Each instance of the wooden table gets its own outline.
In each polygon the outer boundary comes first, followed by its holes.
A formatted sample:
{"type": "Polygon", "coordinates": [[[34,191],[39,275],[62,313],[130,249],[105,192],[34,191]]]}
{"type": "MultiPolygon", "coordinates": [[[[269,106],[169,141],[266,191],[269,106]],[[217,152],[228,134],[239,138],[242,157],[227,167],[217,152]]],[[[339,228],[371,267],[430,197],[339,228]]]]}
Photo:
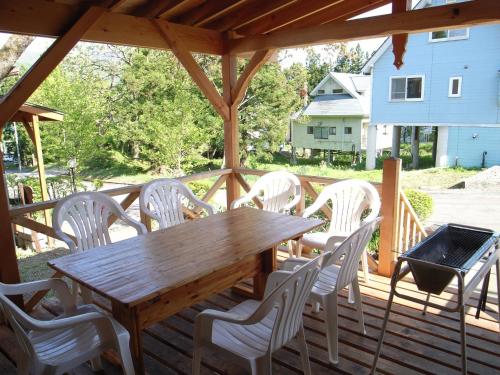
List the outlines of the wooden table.
{"type": "Polygon", "coordinates": [[[254,277],[254,297],[261,298],[263,294],[267,275],[276,269],[276,246],[289,239],[296,239],[305,233],[321,225],[323,221],[267,212],[251,208],[240,208],[192,221],[163,230],[157,231],[77,254],[70,255],[49,261],[49,266],[97,293],[111,300],[113,316],[130,331],[131,347],[137,373],[144,373],[141,333],[143,329],[188,307],[247,278],[254,277]]]}

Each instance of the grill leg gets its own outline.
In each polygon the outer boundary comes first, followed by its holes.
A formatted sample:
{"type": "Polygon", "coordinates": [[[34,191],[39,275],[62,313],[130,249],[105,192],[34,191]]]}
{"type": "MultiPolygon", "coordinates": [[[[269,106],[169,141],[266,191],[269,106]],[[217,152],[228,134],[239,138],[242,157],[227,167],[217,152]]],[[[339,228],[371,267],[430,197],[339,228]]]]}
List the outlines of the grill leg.
{"type": "Polygon", "coordinates": [[[374,358],[371,371],[370,374],[371,375],[375,374],[376,368],[377,363],[382,349],[383,341],[390,313],[391,308],[392,306],[394,295],[394,289],[391,288],[391,291],[389,296],[388,303],[386,309],[383,323],[381,329],[381,331],[374,358]]]}
{"type": "Polygon", "coordinates": [[[498,259],[496,263],[496,268],[497,284],[497,288],[498,304],[497,309],[498,307],[498,311],[499,317],[498,315],[499,329],[499,334],[500,332],[500,259],[498,259]]]}
{"type": "Polygon", "coordinates": [[[427,304],[428,304],[430,299],[431,293],[428,293],[426,299],[426,305],[425,303],[424,308],[422,312],[422,315],[426,315],[427,310],[428,306],[427,304]]]}
{"type": "Polygon", "coordinates": [[[465,310],[465,306],[462,305],[460,309],[460,313],[461,335],[461,348],[462,370],[462,374],[467,375],[467,354],[466,335],[466,331],[465,310]]]}

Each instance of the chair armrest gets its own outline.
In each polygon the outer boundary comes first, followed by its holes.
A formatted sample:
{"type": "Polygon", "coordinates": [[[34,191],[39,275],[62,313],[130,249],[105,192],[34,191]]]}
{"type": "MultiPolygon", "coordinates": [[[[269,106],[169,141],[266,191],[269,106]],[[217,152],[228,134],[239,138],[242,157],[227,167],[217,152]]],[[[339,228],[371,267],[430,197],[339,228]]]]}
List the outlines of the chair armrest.
{"type": "Polygon", "coordinates": [[[292,271],[296,268],[295,267],[299,266],[299,267],[307,263],[310,259],[304,258],[287,258],[283,263],[282,269],[286,271],[292,271]]]}
{"type": "Polygon", "coordinates": [[[57,228],[54,228],[58,239],[64,242],[68,247],[71,253],[73,253],[77,251],[77,245],[70,236],[69,236],[61,230],[57,228]]]}
{"type": "Polygon", "coordinates": [[[230,209],[234,209],[239,207],[244,203],[249,202],[252,200],[252,196],[251,196],[248,194],[245,195],[233,201],[230,206],[230,209]]]}
{"type": "Polygon", "coordinates": [[[203,342],[210,342],[212,335],[213,323],[215,320],[219,320],[231,323],[242,324],[248,317],[243,317],[236,314],[210,309],[206,309],[197,315],[195,320],[194,337],[195,346],[199,346],[203,342]]]}
{"type": "Polygon", "coordinates": [[[214,214],[214,208],[209,204],[203,201],[192,194],[192,195],[190,198],[191,201],[197,206],[202,208],[207,212],[209,216],[214,214]]]}
{"type": "Polygon", "coordinates": [[[132,227],[136,230],[139,235],[148,233],[145,225],[131,218],[127,215],[126,214],[122,214],[121,216],[120,214],[120,219],[126,223],[128,225],[132,227]]]}
{"type": "Polygon", "coordinates": [[[100,312],[89,312],[83,314],[55,319],[47,321],[43,321],[31,319],[30,326],[32,326],[28,328],[39,331],[47,331],[59,329],[72,328],[80,324],[89,323],[93,323],[97,325],[104,323],[105,324],[111,324],[111,318],[104,313],[100,312]]]}
{"type": "Polygon", "coordinates": [[[300,202],[301,196],[301,192],[299,188],[298,194],[296,194],[292,201],[291,201],[281,210],[287,212],[288,212],[300,202]]]}
{"type": "Polygon", "coordinates": [[[29,282],[17,284],[8,284],[7,286],[10,294],[23,294],[41,291],[46,290],[54,290],[63,307],[65,313],[70,313],[75,311],[76,307],[73,297],[66,283],[61,279],[54,278],[50,279],[29,282]]]}

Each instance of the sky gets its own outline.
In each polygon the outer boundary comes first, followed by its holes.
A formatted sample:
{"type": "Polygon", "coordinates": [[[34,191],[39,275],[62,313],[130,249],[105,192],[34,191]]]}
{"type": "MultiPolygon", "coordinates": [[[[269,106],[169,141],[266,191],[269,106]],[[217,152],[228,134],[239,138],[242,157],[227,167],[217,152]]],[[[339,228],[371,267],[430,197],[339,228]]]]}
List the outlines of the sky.
{"type": "MultiPolygon", "coordinates": [[[[31,44],[17,63],[21,65],[30,65],[50,46],[54,39],[38,37],[31,44]]],[[[287,58],[281,61],[282,67],[286,67],[296,62],[305,62],[305,52],[301,49],[289,49],[287,52],[287,58]]],[[[354,46],[358,43],[361,45],[362,49],[370,54],[378,48],[386,38],[375,38],[373,39],[362,40],[348,43],[349,46],[354,46]]],[[[360,18],[391,13],[391,5],[387,5],[363,14],[355,18],[360,18]]],[[[10,34],[0,33],[0,46],[4,44],[10,34]]],[[[314,47],[319,53],[323,53],[321,44],[314,47]]],[[[419,0],[413,0],[413,7],[419,0]]]]}

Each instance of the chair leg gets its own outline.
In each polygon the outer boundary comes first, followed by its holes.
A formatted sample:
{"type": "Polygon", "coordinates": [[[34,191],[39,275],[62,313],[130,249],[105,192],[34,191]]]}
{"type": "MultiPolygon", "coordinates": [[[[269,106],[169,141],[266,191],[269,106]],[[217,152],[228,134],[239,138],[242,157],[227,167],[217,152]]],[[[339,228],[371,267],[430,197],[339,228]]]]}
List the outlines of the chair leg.
{"type": "Polygon", "coordinates": [[[312,305],[312,312],[315,313],[319,313],[320,311],[320,302],[313,302],[312,305]]]}
{"type": "Polygon", "coordinates": [[[102,361],[100,356],[98,356],[94,358],[90,361],[91,365],[91,368],[94,372],[102,370],[102,361]]]}
{"type": "Polygon", "coordinates": [[[500,258],[496,263],[496,268],[497,284],[497,288],[498,306],[497,305],[498,312],[498,316],[499,330],[500,332],[500,258]]]}
{"type": "Polygon", "coordinates": [[[311,371],[309,357],[308,349],[305,337],[305,333],[304,331],[303,324],[302,322],[298,333],[299,346],[301,358],[303,369],[304,374],[307,375],[311,375],[311,371]]]}
{"type": "Polygon", "coordinates": [[[134,365],[131,354],[130,349],[130,335],[119,335],[117,339],[118,348],[118,352],[121,358],[122,364],[123,373],[126,375],[134,375],[135,373],[134,365]]]}
{"type": "Polygon", "coordinates": [[[326,330],[327,339],[329,356],[329,361],[334,364],[338,364],[338,318],[337,293],[333,293],[323,298],[323,304],[325,316],[326,330]]]}
{"type": "Polygon", "coordinates": [[[354,296],[352,284],[349,284],[348,287],[348,303],[350,304],[354,304],[355,302],[355,296],[354,296]]]}
{"type": "Polygon", "coordinates": [[[368,260],[368,255],[366,249],[363,251],[362,258],[362,267],[364,275],[364,282],[367,283],[370,281],[369,269],[368,260]]]}
{"type": "Polygon", "coordinates": [[[271,355],[265,355],[265,356],[258,358],[251,362],[251,367],[252,375],[271,375],[272,373],[272,366],[271,355]]]}
{"type": "Polygon", "coordinates": [[[363,335],[366,335],[366,331],[364,323],[363,310],[361,293],[360,292],[359,283],[357,277],[356,277],[351,284],[353,291],[355,299],[356,308],[358,316],[358,324],[360,331],[363,335]]]}
{"type": "Polygon", "coordinates": [[[201,360],[202,356],[201,349],[202,348],[198,347],[195,343],[195,347],[193,351],[192,366],[192,375],[199,375],[201,370],[201,360]]]}

